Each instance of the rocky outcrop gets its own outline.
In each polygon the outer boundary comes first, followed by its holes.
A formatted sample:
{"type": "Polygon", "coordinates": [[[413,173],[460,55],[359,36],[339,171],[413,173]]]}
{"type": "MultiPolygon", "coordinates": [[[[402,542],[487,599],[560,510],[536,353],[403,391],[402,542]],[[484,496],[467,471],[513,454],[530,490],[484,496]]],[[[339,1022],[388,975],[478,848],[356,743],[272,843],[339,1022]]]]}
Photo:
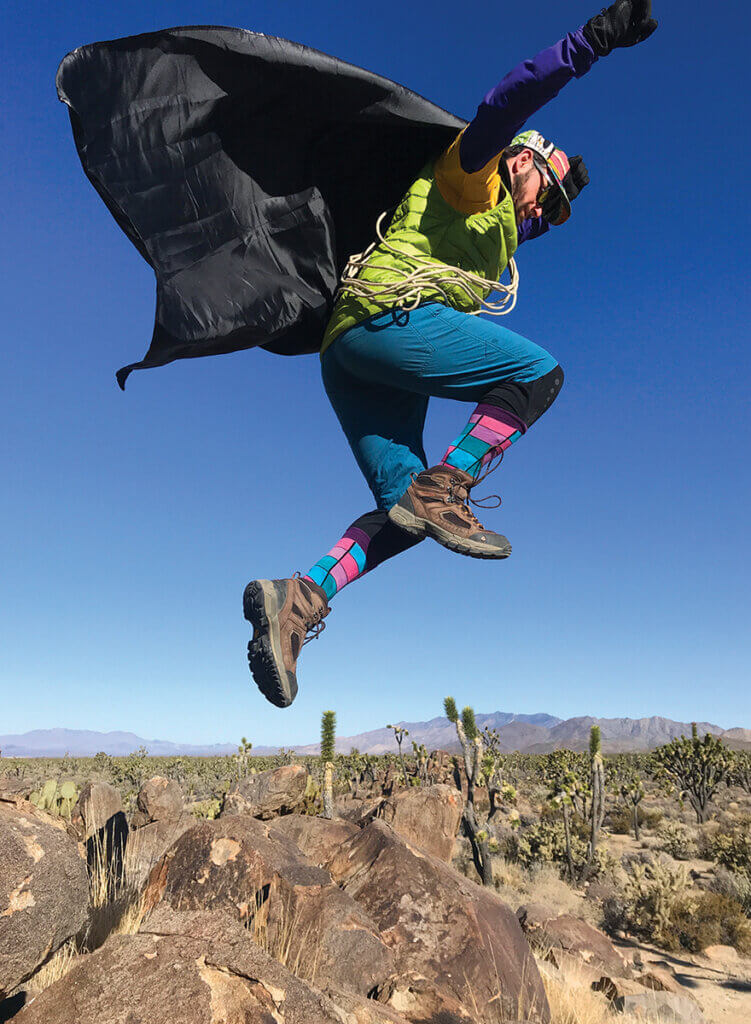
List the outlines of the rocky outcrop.
{"type": "Polygon", "coordinates": [[[299,765],[288,765],[256,774],[235,782],[225,796],[220,816],[241,814],[265,820],[278,816],[295,812],[303,806],[308,774],[306,769],[299,765]]]}
{"type": "Polygon", "coordinates": [[[389,1024],[405,1024],[403,1018],[353,997],[346,997],[353,1009],[337,1006],[335,993],[326,994],[296,977],[254,943],[243,926],[220,913],[201,912],[183,913],[161,908],[143,924],[140,934],[112,936],[100,950],[82,960],[66,976],[42,993],[14,1019],[20,1024],[190,1024],[389,1024]]]}
{"type": "Polygon", "coordinates": [[[41,811],[25,800],[0,800],[0,998],[20,984],[68,939],[76,934],[86,922],[88,903],[88,876],[81,849],[67,831],[63,822],[41,811]]]}
{"type": "Polygon", "coordinates": [[[228,912],[237,920],[241,920],[271,948],[282,950],[296,971],[309,972],[314,962],[320,982],[365,995],[394,971],[393,957],[368,912],[332,883],[330,874],[307,859],[290,839],[273,830],[270,825],[245,816],[233,816],[199,824],[182,835],[153,870],[145,891],[146,906],[153,907],[160,903],[186,910],[210,908],[228,912]]]}
{"type": "Polygon", "coordinates": [[[454,787],[447,785],[435,785],[426,787],[399,790],[383,803],[377,814],[408,842],[415,844],[445,862],[450,862],[463,811],[463,799],[461,793],[454,787]]]}
{"type": "Polygon", "coordinates": [[[143,783],[137,796],[137,808],[132,817],[131,822],[132,828],[140,828],[152,822],[165,820],[172,821],[179,819],[182,815],[184,810],[184,804],[183,795],[179,786],[176,782],[159,776],[155,776],[143,783]]]}
{"type": "MultiPolygon", "coordinates": [[[[373,918],[396,958],[398,972],[426,978],[431,1000],[443,992],[463,1006],[478,1024],[497,1020],[503,1013],[511,1021],[524,1015],[532,1021],[548,1022],[549,1010],[540,975],[520,927],[512,912],[496,895],[461,876],[443,862],[402,839],[384,821],[376,820],[345,842],[327,864],[335,880],[373,918]]],[[[419,1020],[420,1005],[417,999],[410,1010],[410,1019],[419,1020]]]]}

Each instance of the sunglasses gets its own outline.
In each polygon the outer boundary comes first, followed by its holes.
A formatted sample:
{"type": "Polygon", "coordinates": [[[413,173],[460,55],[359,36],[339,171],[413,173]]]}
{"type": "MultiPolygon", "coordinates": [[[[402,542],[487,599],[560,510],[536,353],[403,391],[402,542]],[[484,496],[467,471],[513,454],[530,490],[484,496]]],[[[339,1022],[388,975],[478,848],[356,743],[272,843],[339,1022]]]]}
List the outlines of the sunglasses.
{"type": "Polygon", "coordinates": [[[535,158],[534,163],[536,168],[541,173],[542,182],[536,198],[536,205],[541,206],[547,198],[554,184],[547,166],[535,158]]]}

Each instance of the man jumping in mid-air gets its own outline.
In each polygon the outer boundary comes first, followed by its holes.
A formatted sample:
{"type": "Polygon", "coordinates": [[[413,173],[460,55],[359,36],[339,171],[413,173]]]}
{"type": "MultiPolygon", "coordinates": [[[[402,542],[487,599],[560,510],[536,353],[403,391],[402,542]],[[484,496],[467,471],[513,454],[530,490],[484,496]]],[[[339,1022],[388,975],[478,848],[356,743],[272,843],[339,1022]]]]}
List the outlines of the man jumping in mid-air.
{"type": "Polygon", "coordinates": [[[512,258],[519,245],[566,221],[573,200],[590,180],[580,155],[571,159],[536,131],[520,131],[529,117],[555,96],[566,83],[585,74],[599,57],[646,40],[658,25],[651,17],[651,0],[618,0],[582,27],[511,71],[483,100],[474,119],[410,187],[376,245],[349,261],[320,352],[325,389],[378,507],[355,521],[336,544],[301,578],[250,581],[244,593],[244,615],[255,629],[247,650],[251,672],[264,697],[279,707],[289,706],[297,693],[296,662],[309,631],[318,636],[330,611],[329,602],[345,585],[428,536],[464,556],[506,559],[512,550],[506,538],[483,527],[469,507],[470,491],[491,464],[549,408],[563,384],[563,370],[546,350],[494,322],[471,314],[508,312],[515,299],[516,273],[512,258]],[[476,403],[468,422],[451,443],[440,463],[429,468],[421,439],[430,396],[476,403]],[[500,302],[486,303],[496,287],[506,294],[500,302]],[[508,266],[511,284],[496,284],[508,266]]]}

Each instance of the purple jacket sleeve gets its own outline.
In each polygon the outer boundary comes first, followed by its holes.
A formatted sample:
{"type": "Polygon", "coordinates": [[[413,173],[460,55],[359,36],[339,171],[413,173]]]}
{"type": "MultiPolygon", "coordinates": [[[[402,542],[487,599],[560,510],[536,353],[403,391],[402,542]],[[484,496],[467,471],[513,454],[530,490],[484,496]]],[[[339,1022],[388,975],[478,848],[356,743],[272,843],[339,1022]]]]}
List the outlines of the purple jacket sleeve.
{"type": "Polygon", "coordinates": [[[541,217],[539,218],[529,218],[522,221],[518,226],[518,245],[531,239],[539,237],[549,230],[549,223],[541,217]]]}
{"type": "Polygon", "coordinates": [[[536,57],[521,63],[505,76],[499,84],[484,97],[475,117],[462,134],[460,146],[460,164],[465,173],[473,173],[483,167],[510,142],[531,115],[552,99],[573,78],[583,76],[597,59],[581,28],[569,34],[553,46],[540,52],[536,57]]]}

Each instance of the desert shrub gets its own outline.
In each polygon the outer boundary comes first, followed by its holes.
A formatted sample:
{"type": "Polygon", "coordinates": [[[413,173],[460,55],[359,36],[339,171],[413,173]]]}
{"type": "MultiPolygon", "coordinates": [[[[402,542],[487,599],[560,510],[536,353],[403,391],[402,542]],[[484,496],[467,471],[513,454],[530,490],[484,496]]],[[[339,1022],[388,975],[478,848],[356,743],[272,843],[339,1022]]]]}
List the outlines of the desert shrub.
{"type": "Polygon", "coordinates": [[[697,855],[697,846],[690,829],[685,825],[676,821],[666,821],[659,829],[657,834],[660,844],[660,848],[677,860],[688,860],[697,855]]]}
{"type": "Polygon", "coordinates": [[[740,904],[728,896],[715,892],[705,892],[696,898],[684,899],[675,907],[668,936],[672,944],[665,947],[671,949],[683,948],[693,952],[700,952],[708,946],[718,944],[733,946],[743,955],[751,954],[751,925],[740,904]]]}
{"type": "MultiPolygon", "coordinates": [[[[656,807],[639,808],[643,815],[643,823],[646,828],[653,829],[657,828],[661,823],[665,816],[663,811],[656,807]]],[[[640,816],[640,821],[642,820],[640,816]]]]}
{"type": "MultiPolygon", "coordinates": [[[[620,835],[627,835],[632,831],[633,825],[633,814],[630,808],[626,807],[621,807],[610,812],[607,819],[608,827],[612,833],[620,835]]],[[[641,825],[643,815],[639,812],[639,822],[641,825]]]]}
{"type": "Polygon", "coordinates": [[[742,873],[751,876],[751,819],[743,819],[734,829],[718,831],[710,841],[711,855],[712,859],[722,866],[736,873],[742,873]]]}
{"type": "MultiPolygon", "coordinates": [[[[631,807],[625,806],[620,806],[610,812],[608,816],[608,826],[611,832],[621,835],[626,835],[633,831],[633,811],[631,807]]],[[[656,828],[664,818],[663,812],[655,808],[644,808],[639,804],[637,813],[639,827],[656,828]]]]}
{"type": "Polygon", "coordinates": [[[751,876],[745,872],[735,872],[723,867],[718,867],[715,872],[709,888],[713,891],[729,898],[741,905],[746,915],[751,917],[751,876]]]}

